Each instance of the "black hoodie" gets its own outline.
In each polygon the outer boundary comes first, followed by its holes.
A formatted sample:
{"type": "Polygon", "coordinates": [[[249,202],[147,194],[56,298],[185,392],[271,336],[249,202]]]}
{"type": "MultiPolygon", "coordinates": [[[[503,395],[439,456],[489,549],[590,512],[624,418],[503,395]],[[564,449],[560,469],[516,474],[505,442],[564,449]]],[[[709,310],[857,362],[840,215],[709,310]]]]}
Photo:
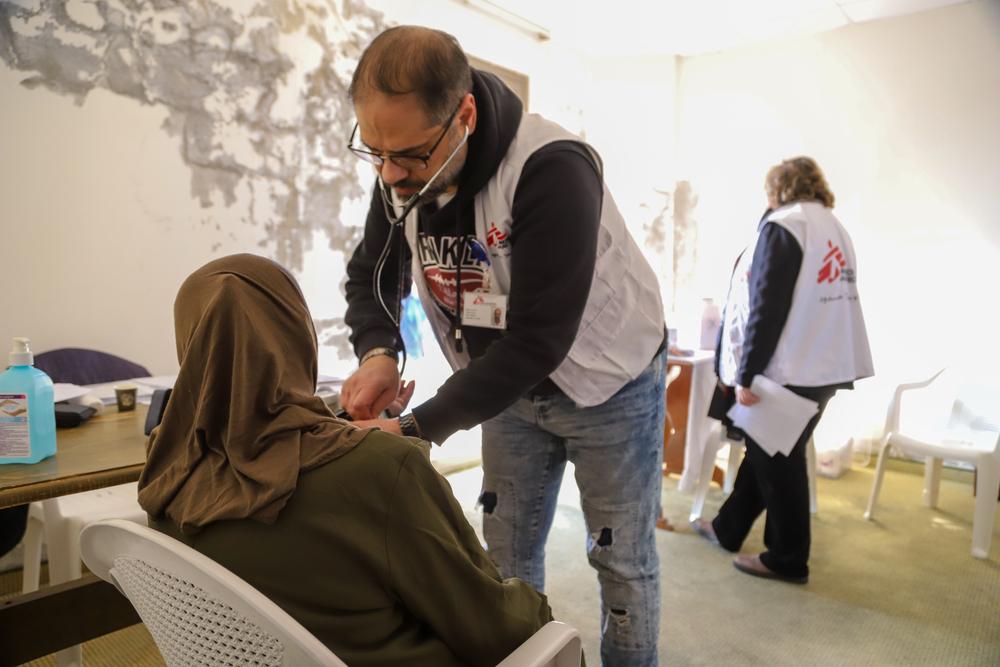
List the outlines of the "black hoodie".
{"type": "MultiPolygon", "coordinates": [[[[525,395],[559,392],[548,376],[557,369],[573,344],[589,293],[594,270],[603,191],[601,170],[581,143],[560,140],[540,148],[527,160],[514,193],[511,234],[511,277],[506,331],[464,326],[461,335],[472,360],[467,367],[454,373],[431,399],[412,410],[425,438],[440,443],[457,430],[470,428],[494,416],[525,395]]],[[[455,196],[439,209],[433,204],[419,208],[418,250],[425,275],[457,275],[463,292],[479,286],[483,268],[469,253],[448,251],[465,247],[464,239],[475,236],[474,198],[495,173],[517,131],[522,113],[521,101],[496,76],[473,69],[473,92],[477,107],[477,125],[468,142],[468,153],[455,196]]],[[[351,341],[359,357],[376,346],[403,347],[394,327],[373,296],[371,276],[390,230],[377,186],[370,204],[364,237],[348,264],[346,324],[351,328],[351,341]]],[[[382,291],[391,309],[402,295],[409,294],[411,250],[406,242],[393,244],[382,274],[382,291]],[[403,252],[403,290],[398,276],[400,244],[403,252]]],[[[453,294],[447,307],[436,298],[423,308],[440,308],[454,324],[453,294]]]]}

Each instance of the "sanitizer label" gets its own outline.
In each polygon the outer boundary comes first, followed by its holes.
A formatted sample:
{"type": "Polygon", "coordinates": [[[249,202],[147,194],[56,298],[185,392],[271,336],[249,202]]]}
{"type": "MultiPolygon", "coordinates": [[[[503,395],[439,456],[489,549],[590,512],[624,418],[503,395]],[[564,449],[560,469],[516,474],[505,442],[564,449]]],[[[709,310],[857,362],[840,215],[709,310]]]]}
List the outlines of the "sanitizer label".
{"type": "Polygon", "coordinates": [[[29,425],[28,398],[26,394],[0,394],[0,458],[21,458],[30,456],[30,438],[29,425]]]}

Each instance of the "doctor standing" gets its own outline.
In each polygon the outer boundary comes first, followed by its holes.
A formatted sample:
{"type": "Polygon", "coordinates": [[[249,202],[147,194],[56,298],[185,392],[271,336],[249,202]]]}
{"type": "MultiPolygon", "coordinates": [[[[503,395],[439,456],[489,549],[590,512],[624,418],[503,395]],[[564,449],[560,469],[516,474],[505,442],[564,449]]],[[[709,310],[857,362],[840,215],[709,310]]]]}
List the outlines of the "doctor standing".
{"type": "Polygon", "coordinates": [[[445,32],[403,25],[381,33],[364,52],[349,88],[358,121],[349,143],[356,156],[375,165],[376,180],[363,238],[348,264],[346,321],[361,365],[344,385],[341,402],[356,421],[441,444],[456,431],[482,424],[484,481],[480,500],[488,552],[505,577],[520,577],[543,591],[545,546],[566,461],[573,462],[588,532],[588,559],[598,575],[602,602],[602,662],[606,665],[656,665],[659,622],[659,569],[653,527],[659,502],[664,414],[664,319],[656,278],[631,236],[605,184],[599,155],[578,137],[537,115],[525,113],[518,98],[495,76],[472,68],[457,41],[445,32]],[[413,281],[439,343],[454,372],[432,398],[396,419],[376,418],[391,401],[405,402],[412,388],[400,392],[398,357],[403,348],[397,325],[400,301],[413,281]]]}
{"type": "Polygon", "coordinates": [[[719,382],[710,416],[722,418],[733,400],[750,407],[760,399],[750,390],[754,377],[760,374],[817,403],[819,411],[808,423],[789,454],[768,455],[750,436],[745,436],[746,450],[733,490],[712,522],[698,518],[691,525],[698,534],[730,551],[737,553],[759,514],[766,512],[763,554],[737,554],[733,566],[750,575],[802,584],[809,578],[810,530],[809,496],[805,449],[826,405],[838,389],[853,389],[853,381],[875,374],[857,288],[857,264],[850,236],[833,213],[834,197],[817,163],[809,157],[794,157],[768,170],[765,186],[769,207],[760,223],[756,240],[740,255],[732,275],[716,357],[719,382]]]}

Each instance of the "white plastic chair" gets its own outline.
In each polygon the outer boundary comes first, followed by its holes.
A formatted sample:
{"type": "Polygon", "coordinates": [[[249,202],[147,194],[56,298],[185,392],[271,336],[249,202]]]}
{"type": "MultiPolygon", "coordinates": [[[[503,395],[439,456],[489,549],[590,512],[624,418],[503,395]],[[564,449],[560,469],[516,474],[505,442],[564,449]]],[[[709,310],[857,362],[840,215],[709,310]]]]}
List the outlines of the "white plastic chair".
{"type": "Polygon", "coordinates": [[[883,480],[887,455],[891,445],[908,454],[926,457],[923,495],[925,504],[932,508],[937,506],[940,483],[941,466],[944,459],[968,462],[976,467],[976,497],[973,521],[972,556],[986,559],[989,553],[1000,485],[1000,434],[996,431],[949,430],[947,419],[957,405],[953,402],[941,401],[948,410],[938,410],[939,427],[932,429],[922,428],[906,420],[901,424],[901,412],[904,394],[909,391],[926,388],[941,376],[944,368],[923,382],[900,384],[896,389],[888,409],[871,495],[863,518],[871,521],[883,480]]]}
{"type": "Polygon", "coordinates": [[[145,525],[148,518],[137,502],[137,482],[69,495],[38,502],[31,503],[24,540],[24,565],[22,585],[24,594],[38,590],[41,556],[41,547],[44,540],[48,547],[49,579],[51,584],[61,583],[78,578],[82,575],[79,538],[83,526],[94,521],[110,518],[122,518],[145,525]]]}
{"type": "MultiPolygon", "coordinates": [[[[719,441],[719,446],[710,457],[707,452],[703,462],[703,467],[695,493],[689,518],[692,521],[701,518],[718,451],[722,445],[728,443],[729,447],[728,460],[723,483],[723,493],[727,496],[732,492],[745,445],[742,441],[729,440],[723,428],[719,441]]],[[[814,441],[811,437],[807,443],[806,457],[810,504],[810,513],[816,515],[818,510],[816,483],[816,471],[817,461],[814,441]]]]}
{"type": "MultiPolygon", "coordinates": [[[[22,590],[25,594],[39,589],[42,542],[47,545],[50,586],[81,578],[80,534],[85,525],[101,519],[119,518],[143,524],[147,523],[147,515],[138,504],[136,482],[122,485],[64,496],[31,503],[24,538],[22,590]]],[[[82,663],[82,650],[80,644],[56,652],[57,667],[79,667],[82,663]]]]}
{"type": "MultiPolygon", "coordinates": [[[[168,666],[252,664],[261,666],[344,667],[344,663],[288,614],[245,581],[202,554],[172,538],[147,527],[120,519],[95,522],[84,529],[80,539],[84,562],[94,574],[114,584],[130,600],[152,636],[168,666]]],[[[579,667],[582,648],[578,632],[570,626],[555,621],[548,623],[500,664],[504,667],[579,667]]]]}

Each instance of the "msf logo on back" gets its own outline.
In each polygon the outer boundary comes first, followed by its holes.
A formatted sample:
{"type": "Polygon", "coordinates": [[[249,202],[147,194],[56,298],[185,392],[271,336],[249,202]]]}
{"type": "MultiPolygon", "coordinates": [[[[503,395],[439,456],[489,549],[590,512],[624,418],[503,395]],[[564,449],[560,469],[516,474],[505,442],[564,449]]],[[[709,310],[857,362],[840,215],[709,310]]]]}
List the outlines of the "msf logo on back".
{"type": "Polygon", "coordinates": [[[817,276],[817,283],[821,284],[825,282],[833,283],[839,280],[843,280],[849,283],[855,283],[854,270],[846,266],[846,260],[840,248],[828,240],[827,244],[829,249],[826,255],[824,256],[822,265],[817,276]]]}

